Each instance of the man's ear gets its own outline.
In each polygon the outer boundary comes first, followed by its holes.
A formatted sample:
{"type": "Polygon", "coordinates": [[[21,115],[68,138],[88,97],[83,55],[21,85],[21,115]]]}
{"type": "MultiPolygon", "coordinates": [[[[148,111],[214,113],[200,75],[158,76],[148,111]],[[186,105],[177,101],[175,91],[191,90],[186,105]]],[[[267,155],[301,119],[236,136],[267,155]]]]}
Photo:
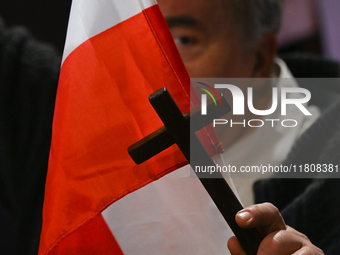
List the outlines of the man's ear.
{"type": "Polygon", "coordinates": [[[272,31],[271,31],[267,33],[266,33],[262,39],[257,44],[254,49],[255,51],[255,62],[253,70],[253,74],[252,77],[257,78],[267,78],[271,77],[271,74],[274,62],[274,59],[276,55],[277,51],[277,38],[276,34],[272,31]]]}

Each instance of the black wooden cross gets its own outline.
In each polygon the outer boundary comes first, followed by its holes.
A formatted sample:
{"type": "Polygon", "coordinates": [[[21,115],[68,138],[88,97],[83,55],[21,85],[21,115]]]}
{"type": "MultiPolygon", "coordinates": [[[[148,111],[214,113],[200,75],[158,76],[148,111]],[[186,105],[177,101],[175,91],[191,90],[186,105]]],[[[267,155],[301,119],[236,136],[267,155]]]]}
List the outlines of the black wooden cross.
{"type": "MultiPolygon", "coordinates": [[[[204,127],[216,119],[220,118],[230,111],[230,107],[224,97],[222,97],[222,106],[208,105],[208,115],[201,115],[198,107],[192,110],[189,114],[183,115],[165,87],[150,95],[149,100],[164,124],[164,127],[156,131],[128,148],[129,154],[136,163],[139,164],[149,159],[170,146],[176,143],[193,169],[197,166],[216,166],[195,134],[196,131],[204,127]],[[190,156],[190,145],[194,148],[195,154],[190,156]]],[[[220,172],[215,172],[211,175],[210,173],[196,173],[197,175],[224,218],[238,239],[246,253],[249,255],[256,255],[260,243],[262,239],[257,229],[243,229],[238,226],[235,220],[235,216],[237,212],[244,209],[220,172]]]]}

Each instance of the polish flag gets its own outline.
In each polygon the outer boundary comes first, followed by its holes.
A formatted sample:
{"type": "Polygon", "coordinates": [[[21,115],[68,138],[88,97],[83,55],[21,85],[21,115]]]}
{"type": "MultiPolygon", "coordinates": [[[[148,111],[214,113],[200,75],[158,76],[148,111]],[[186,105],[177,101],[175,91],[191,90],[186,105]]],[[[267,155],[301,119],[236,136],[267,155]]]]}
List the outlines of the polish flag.
{"type": "MultiPolygon", "coordinates": [[[[47,178],[39,254],[223,254],[227,254],[226,242],[230,234],[227,225],[197,178],[190,177],[190,168],[181,153],[175,145],[137,167],[127,153],[127,147],[161,127],[162,123],[148,101],[148,95],[162,87],[166,86],[183,113],[190,109],[189,90],[190,81],[167,26],[155,1],[151,0],[74,0],[72,4],[69,25],[60,76],[55,109],[52,140],[47,178]]],[[[217,141],[206,134],[202,141],[211,141],[210,152],[218,150],[217,141]]]]}

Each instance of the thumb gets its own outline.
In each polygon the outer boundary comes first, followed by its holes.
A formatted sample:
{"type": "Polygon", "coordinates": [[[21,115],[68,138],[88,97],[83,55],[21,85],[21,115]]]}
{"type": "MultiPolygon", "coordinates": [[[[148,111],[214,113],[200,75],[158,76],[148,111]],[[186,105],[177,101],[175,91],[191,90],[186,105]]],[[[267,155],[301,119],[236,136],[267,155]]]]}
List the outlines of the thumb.
{"type": "Polygon", "coordinates": [[[237,213],[235,219],[238,225],[243,228],[255,228],[253,227],[259,228],[261,234],[266,235],[273,232],[281,230],[286,230],[286,226],[284,221],[278,209],[273,205],[269,203],[262,203],[264,204],[253,205],[246,208],[242,210],[237,213]]]}

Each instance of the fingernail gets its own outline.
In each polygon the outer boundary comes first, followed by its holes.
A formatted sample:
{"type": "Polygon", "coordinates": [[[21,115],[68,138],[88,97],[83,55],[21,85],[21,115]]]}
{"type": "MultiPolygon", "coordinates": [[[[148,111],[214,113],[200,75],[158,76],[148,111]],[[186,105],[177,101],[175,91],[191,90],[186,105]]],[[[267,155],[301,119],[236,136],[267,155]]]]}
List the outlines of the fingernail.
{"type": "Polygon", "coordinates": [[[246,211],[238,213],[238,217],[239,217],[243,220],[247,222],[251,220],[252,218],[252,216],[249,212],[246,211]]]}

